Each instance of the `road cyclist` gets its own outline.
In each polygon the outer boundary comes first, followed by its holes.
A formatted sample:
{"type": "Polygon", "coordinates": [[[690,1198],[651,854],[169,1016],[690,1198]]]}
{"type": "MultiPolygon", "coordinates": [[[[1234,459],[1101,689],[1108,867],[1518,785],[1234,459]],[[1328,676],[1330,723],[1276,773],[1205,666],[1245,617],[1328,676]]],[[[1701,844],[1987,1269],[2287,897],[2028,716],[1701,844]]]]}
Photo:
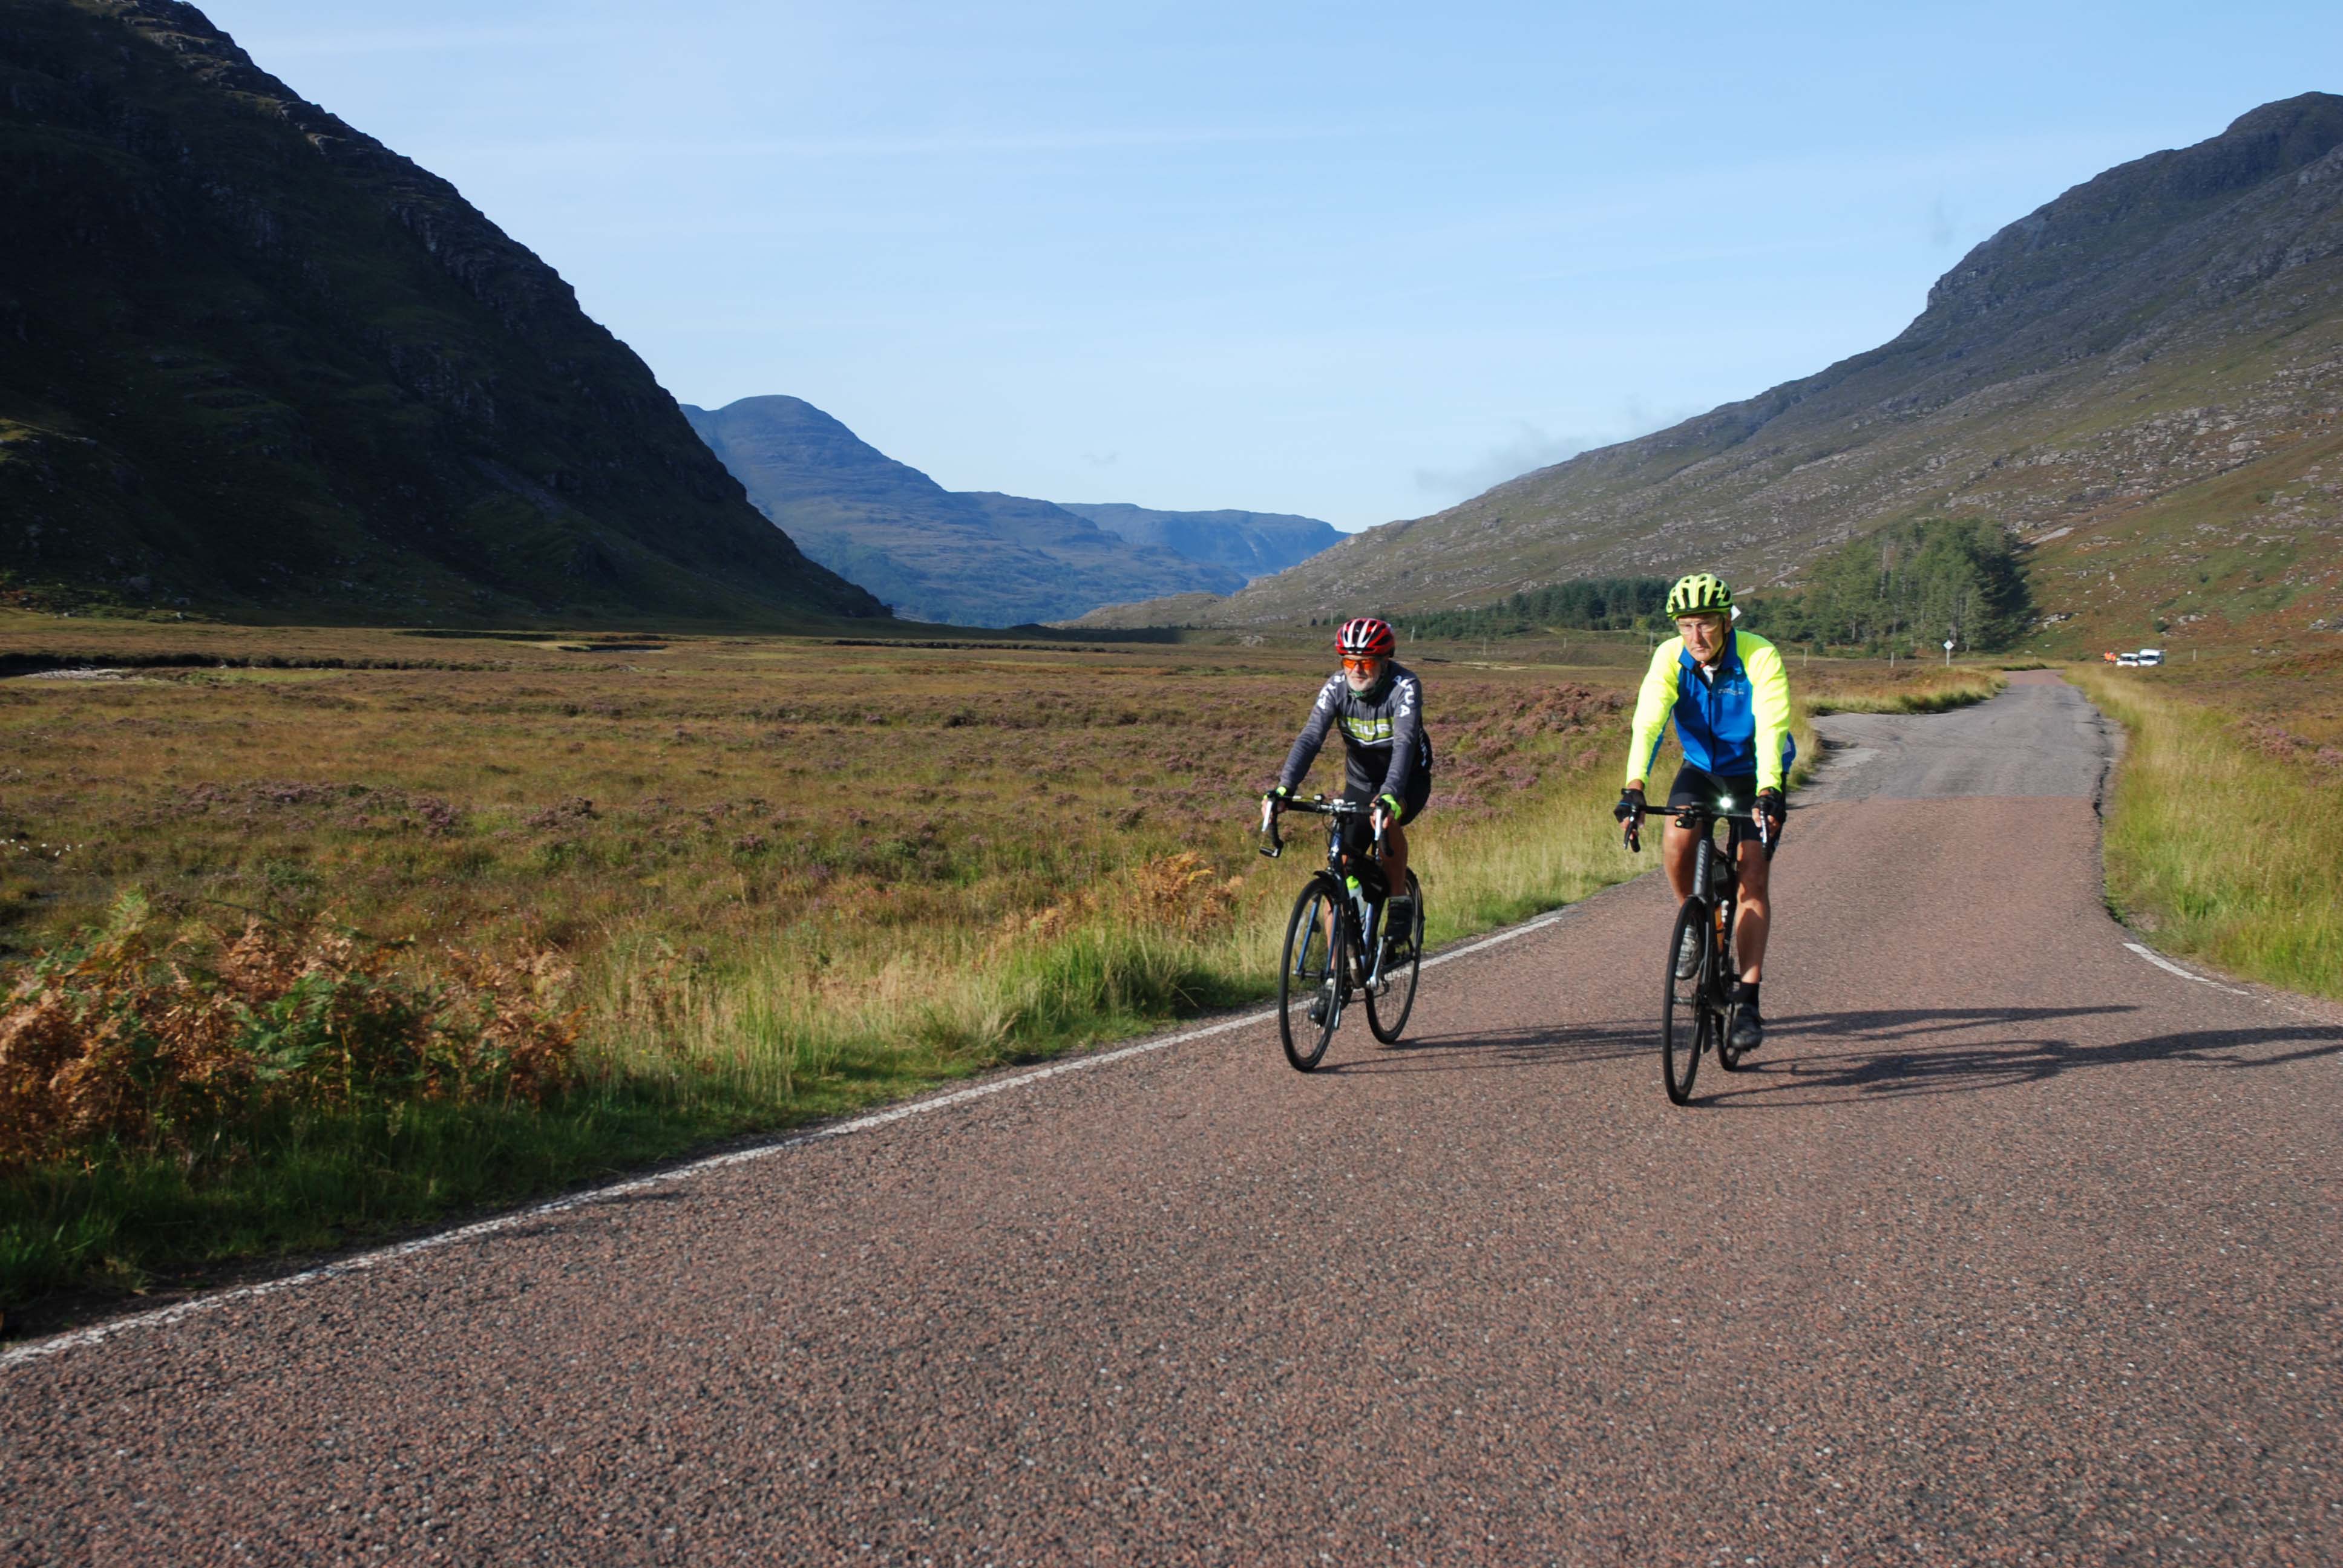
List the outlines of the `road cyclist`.
{"type": "MultiPolygon", "coordinates": [[[[1273,786],[1262,797],[1262,828],[1273,834],[1277,814],[1298,802],[1293,796],[1331,733],[1339,731],[1345,748],[1345,784],[1339,801],[1348,809],[1332,814],[1341,830],[1340,856],[1350,893],[1383,909],[1377,929],[1405,945],[1419,942],[1422,924],[1420,888],[1410,868],[1406,825],[1419,816],[1429,798],[1434,758],[1423,719],[1421,682],[1395,659],[1396,636],[1389,622],[1371,615],[1344,621],[1335,640],[1342,667],[1325,680],[1273,786]]],[[[1322,1010],[1341,1007],[1340,977],[1331,995],[1312,1000],[1312,1022],[1328,1023],[1322,1010]]],[[[1323,916],[1327,948],[1334,946],[1332,908],[1323,916]]]]}
{"type": "MultiPolygon", "coordinates": [[[[1759,635],[1735,628],[1738,617],[1728,584],[1711,572],[1685,575],[1672,586],[1664,606],[1679,634],[1655,648],[1639,691],[1622,795],[1614,812],[1634,848],[1647,808],[1646,780],[1670,717],[1674,718],[1684,759],[1669,789],[1664,808],[1672,812],[1703,811],[1729,820],[1728,851],[1737,872],[1738,900],[1733,920],[1737,973],[1727,1047],[1735,1060],[1764,1043],[1760,986],[1772,915],[1768,870],[1785,824],[1786,773],[1795,754],[1786,666],[1775,646],[1759,635]]],[[[1693,897],[1696,839],[1708,827],[1700,816],[1672,818],[1662,840],[1664,867],[1679,903],[1693,897]]],[[[1689,980],[1704,960],[1698,932],[1686,927],[1674,959],[1675,975],[1689,980]]]]}

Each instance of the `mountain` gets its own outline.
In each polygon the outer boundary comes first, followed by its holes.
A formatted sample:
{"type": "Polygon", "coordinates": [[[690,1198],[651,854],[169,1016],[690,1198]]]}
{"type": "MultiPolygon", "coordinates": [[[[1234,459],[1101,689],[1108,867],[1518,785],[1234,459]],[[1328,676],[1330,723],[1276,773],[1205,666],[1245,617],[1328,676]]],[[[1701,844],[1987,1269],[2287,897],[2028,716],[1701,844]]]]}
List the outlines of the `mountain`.
{"type": "MultiPolygon", "coordinates": [[[[798,397],[769,396],[742,398],[714,411],[686,406],[684,415],[768,518],[789,531],[816,560],[870,589],[907,616],[963,624],[997,626],[1066,618],[1112,602],[1184,593],[1225,594],[1243,585],[1245,573],[1209,559],[1199,560],[1101,526],[1078,509],[993,492],[948,492],[921,471],[880,454],[830,415],[798,397]]],[[[1235,549],[1233,526],[1223,547],[1235,549]]]]}
{"type": "MultiPolygon", "coordinates": [[[[2343,589],[2343,97],[2311,93],[2251,111],[2211,140],[2127,163],[2076,187],[1981,243],[1936,284],[1920,316],[1891,343],[1663,431],[1524,475],[1443,512],[1370,530],[1213,606],[1181,605],[1179,619],[1222,625],[1484,603],[1518,589],[1574,578],[1715,568],[1753,586],[1790,582],[1819,552],[1895,522],[1933,517],[1985,517],[2032,543],[2030,571],[2049,636],[2072,639],[2335,624],[2343,589]]],[[[1134,625],[1163,612],[1131,605],[1090,618],[1134,625]]]]}
{"type": "Polygon", "coordinates": [[[248,618],[379,620],[679,618],[773,625],[885,614],[878,600],[813,563],[756,511],[636,355],[580,311],[569,286],[437,178],[293,93],[191,6],[165,0],[0,0],[0,585],[17,598],[94,598],[128,608],[184,606],[248,618]]]}
{"type": "Polygon", "coordinates": [[[1121,503],[1060,503],[1060,508],[1087,518],[1130,542],[1164,548],[1189,559],[1224,566],[1249,581],[1289,568],[1339,543],[1345,536],[1328,522],[1301,516],[1227,509],[1205,511],[1162,511],[1121,503]]]}

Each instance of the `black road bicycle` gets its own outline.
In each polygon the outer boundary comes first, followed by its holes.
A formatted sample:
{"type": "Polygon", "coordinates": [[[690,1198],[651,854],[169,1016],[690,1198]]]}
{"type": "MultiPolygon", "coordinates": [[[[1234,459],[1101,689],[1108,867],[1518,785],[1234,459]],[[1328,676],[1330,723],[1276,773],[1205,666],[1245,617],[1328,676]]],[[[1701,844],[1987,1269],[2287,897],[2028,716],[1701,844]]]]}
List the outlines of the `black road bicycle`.
{"type": "MultiPolygon", "coordinates": [[[[1692,893],[1684,900],[1668,942],[1662,1024],[1663,1077],[1670,1101],[1678,1106],[1688,1104],[1703,1052],[1713,1050],[1725,1070],[1738,1071],[1743,1055],[1730,1044],[1738,968],[1734,958],[1734,934],[1737,912],[1738,872],[1734,852],[1744,835],[1732,825],[1750,824],[1759,843],[1766,842],[1765,824],[1750,814],[1694,806],[1673,812],[1676,824],[1696,833],[1692,893]],[[1698,961],[1690,975],[1680,973],[1679,957],[1688,932],[1697,932],[1698,961]],[[1724,843],[1719,844],[1715,829],[1720,823],[1728,826],[1724,843]]],[[[1631,819],[1624,829],[1629,849],[1640,851],[1640,819],[1631,819]]]]}
{"type": "MultiPolygon", "coordinates": [[[[1297,897],[1284,934],[1278,1004],[1281,1036],[1286,1057],[1296,1070],[1311,1071],[1319,1064],[1353,995],[1363,997],[1373,1038],[1386,1044],[1397,1042],[1413,1004],[1421,965],[1424,917],[1420,884],[1412,869],[1407,879],[1411,914],[1403,931],[1384,931],[1389,887],[1380,861],[1383,831],[1374,829],[1371,852],[1354,863],[1342,849],[1342,819],[1370,813],[1369,805],[1318,797],[1285,800],[1282,809],[1325,816],[1328,829],[1327,866],[1312,875],[1297,897]]],[[[1262,827],[1271,842],[1260,852],[1274,859],[1283,850],[1275,811],[1265,810],[1262,827]]]]}

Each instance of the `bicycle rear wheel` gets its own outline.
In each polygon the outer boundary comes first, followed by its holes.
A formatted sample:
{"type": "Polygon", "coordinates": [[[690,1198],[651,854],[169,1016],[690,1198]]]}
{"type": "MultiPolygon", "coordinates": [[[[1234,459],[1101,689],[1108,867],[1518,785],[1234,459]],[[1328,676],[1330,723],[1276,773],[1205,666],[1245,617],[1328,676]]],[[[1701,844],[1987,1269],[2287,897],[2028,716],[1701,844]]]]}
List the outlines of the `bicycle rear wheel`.
{"type": "Polygon", "coordinates": [[[1708,905],[1697,898],[1684,900],[1668,942],[1665,970],[1666,983],[1663,1014],[1663,1075],[1669,1099],[1677,1106],[1689,1103],[1702,1050],[1711,1043],[1712,1016],[1704,1000],[1714,956],[1705,923],[1711,919],[1708,905]],[[1700,937],[1701,961],[1691,977],[1678,978],[1676,959],[1688,930],[1700,937]]]}
{"type": "Polygon", "coordinates": [[[1279,990],[1279,1021],[1282,1044],[1291,1065],[1299,1071],[1312,1071],[1320,1062],[1339,1023],[1343,997],[1342,982],[1345,922],[1339,918],[1339,891],[1323,877],[1312,879],[1297,896],[1284,936],[1279,990]],[[1297,1020],[1296,1009],[1306,1006],[1320,1014],[1314,1020],[1306,1011],[1297,1020]]]}
{"type": "Polygon", "coordinates": [[[1375,1039],[1384,1044],[1396,1043],[1412,1010],[1420,970],[1424,918],[1421,889],[1413,869],[1408,872],[1407,890],[1411,911],[1410,929],[1395,937],[1385,933],[1384,990],[1381,998],[1371,988],[1365,1000],[1369,1026],[1375,1039]]]}
{"type": "MultiPolygon", "coordinates": [[[[1735,1004],[1730,1000],[1739,970],[1734,960],[1734,920],[1731,912],[1735,906],[1727,904],[1713,920],[1716,934],[1712,951],[1711,985],[1708,996],[1716,1058],[1721,1067],[1727,1071],[1740,1071],[1743,1054],[1734,1050],[1730,1042],[1735,1004]]],[[[1725,898],[1738,898],[1735,889],[1729,885],[1725,891],[1725,898]]]]}

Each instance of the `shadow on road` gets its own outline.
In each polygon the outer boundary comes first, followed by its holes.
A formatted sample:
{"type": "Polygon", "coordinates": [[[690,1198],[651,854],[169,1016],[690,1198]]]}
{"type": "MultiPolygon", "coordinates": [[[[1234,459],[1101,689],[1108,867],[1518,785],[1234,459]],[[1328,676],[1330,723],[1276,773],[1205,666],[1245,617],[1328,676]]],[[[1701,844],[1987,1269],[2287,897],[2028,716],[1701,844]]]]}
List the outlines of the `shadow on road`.
{"type": "MultiPolygon", "coordinates": [[[[2310,1026],[2188,1031],[2125,1038],[2117,1017],[2139,1010],[2128,1006],[1881,1010],[1769,1018],[1769,1043],[1736,1077],[1705,1062],[1697,1103],[1732,1109],[1755,1109],[1964,1092],[2046,1081],[2075,1070],[2148,1062],[2177,1062],[2233,1070],[2343,1054],[2343,1028],[2310,1026]],[[2108,1038],[2079,1041],[2050,1028],[2063,1020],[2097,1020],[2108,1038]]],[[[1321,1075],[1484,1071],[1564,1067],[1657,1055],[1656,1021],[1638,1020],[1614,1023],[1460,1031],[1413,1038],[1347,1059],[1337,1053],[1320,1070],[1321,1075]]]]}
{"type": "Polygon", "coordinates": [[[1319,1073],[1360,1073],[1493,1070],[1616,1060],[1657,1049],[1654,1024],[1622,1024],[1584,1027],[1553,1026],[1437,1034],[1406,1038],[1390,1047],[1370,1045],[1373,1054],[1364,1058],[1331,1058],[1319,1073]]]}
{"type": "Polygon", "coordinates": [[[2152,1062],[2177,1062],[2228,1070],[2260,1068],[2343,1053],[2343,1029],[2314,1026],[2197,1030],[2080,1041],[2037,1030],[2048,1020],[2129,1013],[2128,1006],[1862,1011],[1768,1019],[1769,1047],[1736,1078],[1726,1078],[1704,1099],[1712,1105],[1746,1109],[1976,1091],[2046,1081],[2075,1070],[2152,1062]],[[1818,1051],[1812,1047],[1818,1039],[1843,1048],[1818,1051]],[[1967,1040],[1937,1039],[1948,1035],[1985,1036],[1967,1040]]]}

